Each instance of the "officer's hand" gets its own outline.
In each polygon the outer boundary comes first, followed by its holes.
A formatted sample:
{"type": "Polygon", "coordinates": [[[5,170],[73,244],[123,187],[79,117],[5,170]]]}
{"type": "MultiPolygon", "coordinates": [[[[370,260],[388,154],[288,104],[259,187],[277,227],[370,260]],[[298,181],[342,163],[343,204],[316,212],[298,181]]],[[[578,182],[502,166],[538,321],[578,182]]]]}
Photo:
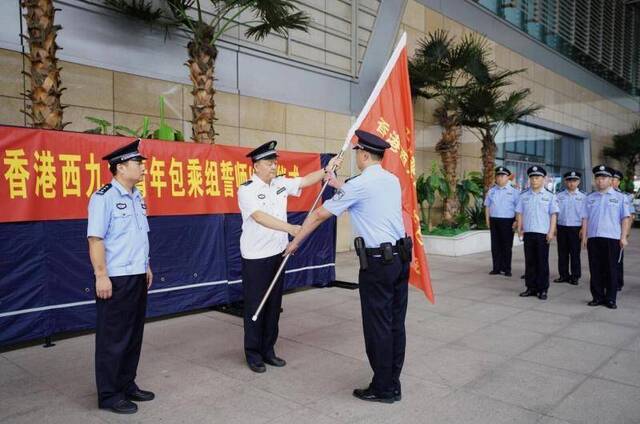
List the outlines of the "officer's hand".
{"type": "Polygon", "coordinates": [[[555,233],[553,232],[549,232],[546,237],[547,243],[551,243],[552,239],[553,241],[555,237],[555,233]]]}
{"type": "Polygon", "coordinates": [[[148,289],[151,287],[153,279],[153,274],[150,267],[149,266],[146,273],[147,289],[148,289]]]}
{"type": "Polygon", "coordinates": [[[336,156],[331,159],[326,167],[327,171],[333,170],[337,170],[341,168],[343,162],[343,158],[339,156],[336,156]]]}
{"type": "Polygon", "coordinates": [[[519,231],[518,234],[519,239],[522,241],[524,237],[524,233],[523,231],[519,231]]]}
{"type": "Polygon", "coordinates": [[[328,181],[328,185],[333,188],[337,189],[341,188],[344,183],[338,180],[338,179],[335,173],[331,172],[328,172],[325,178],[328,181]]]}
{"type": "Polygon", "coordinates": [[[101,299],[107,299],[111,298],[112,294],[112,285],[111,281],[109,277],[105,275],[105,276],[96,277],[96,296],[101,299]]]}
{"type": "Polygon", "coordinates": [[[628,245],[628,241],[627,238],[621,238],[620,242],[620,246],[622,250],[623,249],[628,245]]]}
{"type": "Polygon", "coordinates": [[[294,240],[288,244],[284,252],[284,256],[291,255],[295,254],[295,253],[298,249],[298,243],[294,240]]]}
{"type": "Polygon", "coordinates": [[[293,237],[295,237],[299,232],[301,228],[301,226],[299,225],[289,225],[289,228],[288,233],[293,237]]]}
{"type": "Polygon", "coordinates": [[[582,248],[585,249],[587,248],[587,239],[584,235],[581,240],[582,248]]]}

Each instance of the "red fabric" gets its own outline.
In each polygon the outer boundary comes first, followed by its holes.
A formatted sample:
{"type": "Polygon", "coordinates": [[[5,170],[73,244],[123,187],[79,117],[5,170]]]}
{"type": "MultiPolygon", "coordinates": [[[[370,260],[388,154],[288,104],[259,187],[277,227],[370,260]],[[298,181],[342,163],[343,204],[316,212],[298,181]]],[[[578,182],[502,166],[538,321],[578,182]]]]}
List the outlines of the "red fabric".
{"type": "MultiPolygon", "coordinates": [[[[107,162],[100,160],[103,156],[132,141],[133,138],[0,126],[0,222],[73,219],[87,218],[88,197],[112,178],[107,162]],[[99,177],[92,180],[91,164],[99,171],[99,177]]],[[[181,215],[238,213],[237,187],[250,177],[252,167],[250,159],[245,157],[250,149],[239,147],[153,140],[141,140],[140,151],[147,158],[146,165],[147,173],[141,189],[148,205],[149,215],[181,215]]],[[[296,153],[280,151],[278,175],[299,176],[320,169],[320,155],[315,153],[296,153]]],[[[289,211],[307,211],[320,190],[320,184],[304,189],[300,198],[292,197],[289,201],[289,211]]]]}
{"type": "Polygon", "coordinates": [[[430,276],[422,239],[419,215],[419,208],[415,186],[415,145],[413,112],[408,70],[406,46],[402,51],[377,98],[360,126],[360,129],[376,134],[390,143],[392,147],[386,151],[382,165],[386,169],[394,174],[399,178],[402,189],[403,219],[406,233],[412,236],[414,248],[409,282],[423,291],[430,302],[434,303],[434,294],[432,289],[430,276]]]}

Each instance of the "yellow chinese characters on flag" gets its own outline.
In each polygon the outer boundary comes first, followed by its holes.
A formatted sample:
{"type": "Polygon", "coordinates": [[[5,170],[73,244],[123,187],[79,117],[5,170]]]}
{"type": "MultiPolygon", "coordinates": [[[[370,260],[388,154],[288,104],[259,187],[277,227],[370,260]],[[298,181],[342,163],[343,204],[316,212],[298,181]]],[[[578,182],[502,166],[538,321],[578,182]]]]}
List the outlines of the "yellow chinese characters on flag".
{"type": "Polygon", "coordinates": [[[403,36],[386,67],[373,93],[363,111],[366,115],[362,119],[359,129],[375,134],[387,141],[392,147],[384,154],[383,167],[398,177],[402,188],[403,221],[406,233],[412,236],[414,247],[409,282],[424,291],[427,298],[433,303],[434,296],[421,234],[419,215],[419,207],[415,186],[416,173],[415,166],[415,146],[412,101],[409,81],[406,42],[406,36],[403,36]]]}

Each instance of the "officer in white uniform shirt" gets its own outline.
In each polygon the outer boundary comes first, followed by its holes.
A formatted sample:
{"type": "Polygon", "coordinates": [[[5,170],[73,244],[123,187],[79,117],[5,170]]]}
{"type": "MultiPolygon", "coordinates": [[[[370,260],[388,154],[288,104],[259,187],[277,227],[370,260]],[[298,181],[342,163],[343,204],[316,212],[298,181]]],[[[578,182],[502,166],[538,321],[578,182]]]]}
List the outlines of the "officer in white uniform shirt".
{"type": "MultiPolygon", "coordinates": [[[[259,373],[266,372],[265,363],[277,367],[285,366],[286,362],[276,356],[274,349],[278,334],[278,324],[281,307],[284,282],[284,273],[282,273],[256,322],[251,319],[282,261],[283,253],[289,241],[288,234],[295,236],[300,227],[287,223],[287,196],[300,196],[302,189],[322,181],[326,173],[324,169],[309,174],[303,177],[291,178],[276,176],[277,162],[276,141],[269,141],[247,154],[253,161],[253,176],[238,189],[238,200],[243,222],[240,243],[244,300],[244,347],[247,364],[252,371],[259,373]]],[[[329,164],[329,168],[336,161],[335,157],[329,164]]]]}

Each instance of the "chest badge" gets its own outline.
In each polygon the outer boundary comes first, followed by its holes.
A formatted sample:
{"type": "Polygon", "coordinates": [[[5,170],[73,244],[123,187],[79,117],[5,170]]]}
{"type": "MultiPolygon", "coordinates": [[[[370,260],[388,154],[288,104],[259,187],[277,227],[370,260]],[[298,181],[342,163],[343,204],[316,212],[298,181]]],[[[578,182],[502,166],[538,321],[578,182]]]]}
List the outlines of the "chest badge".
{"type": "Polygon", "coordinates": [[[116,206],[118,209],[122,210],[127,208],[127,204],[125,203],[117,203],[116,206]]]}
{"type": "Polygon", "coordinates": [[[257,198],[261,200],[262,200],[266,198],[265,194],[261,194],[263,193],[259,194],[258,194],[257,198]]]}

